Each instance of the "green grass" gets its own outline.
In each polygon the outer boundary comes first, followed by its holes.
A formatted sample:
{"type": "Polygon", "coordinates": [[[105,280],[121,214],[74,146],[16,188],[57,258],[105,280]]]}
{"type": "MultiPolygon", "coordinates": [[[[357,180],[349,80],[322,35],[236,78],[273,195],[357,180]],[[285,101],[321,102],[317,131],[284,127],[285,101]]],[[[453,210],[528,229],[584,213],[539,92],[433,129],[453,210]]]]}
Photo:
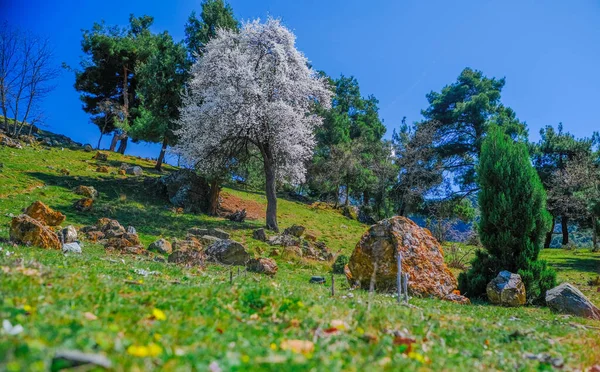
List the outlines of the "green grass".
{"type": "MultiPolygon", "coordinates": [[[[568,367],[583,369],[600,362],[600,322],[554,314],[545,308],[529,307],[510,309],[478,303],[465,307],[433,299],[411,299],[415,309],[397,305],[390,295],[350,291],[344,277],[336,275],[336,297],[331,297],[329,287],[307,284],[311,275],[328,275],[329,264],[277,258],[279,271],[275,279],[253,274],[235,276],[231,286],[228,268],[212,265],[203,270],[187,269],[138,257],[107,254],[100,245],[85,244],[83,255],[71,256],[31,247],[12,247],[0,241],[0,318],[23,325],[24,332],[15,336],[0,335],[0,370],[48,370],[55,350],[72,349],[104,354],[113,362],[114,370],[207,370],[210,363],[216,363],[224,370],[286,370],[361,371],[368,368],[376,370],[537,370],[551,367],[524,357],[525,353],[544,353],[563,358],[568,367]],[[282,342],[295,339],[314,341],[314,350],[305,354],[281,349],[282,342]],[[408,353],[405,345],[394,345],[394,330],[414,338],[413,353],[408,353]],[[151,346],[156,356],[135,356],[134,346],[151,346]],[[348,326],[336,332],[324,332],[339,319],[348,326]],[[145,278],[135,273],[135,268],[158,272],[145,278]],[[153,309],[163,310],[166,320],[152,319],[153,309]]],[[[262,225],[265,221],[251,221],[241,224],[203,215],[174,214],[164,202],[145,193],[141,178],[96,173],[91,152],[32,149],[14,150],[0,147],[0,162],[5,163],[0,175],[0,238],[8,238],[9,213],[16,214],[37,199],[66,214],[68,223],[83,227],[101,217],[117,218],[123,225],[134,225],[145,245],[160,237],[183,237],[190,226],[224,227],[238,240],[245,243],[253,254],[267,256],[271,248],[251,238],[251,229],[262,225]],[[92,213],[79,213],[70,206],[79,197],[70,191],[79,184],[95,186],[101,193],[92,213]],[[70,170],[69,177],[58,174],[61,167],[70,170]]],[[[279,199],[279,217],[282,228],[296,223],[304,225],[333,249],[349,255],[367,226],[349,220],[332,210],[313,209],[302,203],[279,199]]],[[[600,294],[586,282],[600,274],[600,255],[582,251],[545,250],[542,255],[558,272],[559,280],[569,280],[595,301],[600,303],[600,294]]],[[[156,176],[149,161],[110,153],[113,170],[123,162],[141,165],[147,175],[156,176]]],[[[263,194],[225,189],[236,196],[266,204],[263,194]]]]}

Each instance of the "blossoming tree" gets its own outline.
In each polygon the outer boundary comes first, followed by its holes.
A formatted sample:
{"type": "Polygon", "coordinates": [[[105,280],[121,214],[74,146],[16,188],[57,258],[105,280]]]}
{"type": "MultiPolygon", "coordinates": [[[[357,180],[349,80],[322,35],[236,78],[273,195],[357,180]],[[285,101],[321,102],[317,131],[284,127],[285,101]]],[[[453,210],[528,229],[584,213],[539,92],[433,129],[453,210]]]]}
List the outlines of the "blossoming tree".
{"type": "Polygon", "coordinates": [[[295,35],[275,19],[268,19],[264,24],[257,20],[244,24],[239,32],[221,29],[214,38],[206,44],[204,52],[193,67],[188,91],[181,112],[178,151],[201,170],[210,174],[221,170],[252,152],[259,153],[262,159],[266,183],[267,208],[266,223],[269,229],[278,230],[277,215],[276,181],[303,182],[305,174],[305,162],[310,159],[315,142],[313,129],[321,124],[321,119],[311,110],[316,103],[329,108],[332,94],[325,80],[309,67],[307,58],[295,48],[295,35]]]}

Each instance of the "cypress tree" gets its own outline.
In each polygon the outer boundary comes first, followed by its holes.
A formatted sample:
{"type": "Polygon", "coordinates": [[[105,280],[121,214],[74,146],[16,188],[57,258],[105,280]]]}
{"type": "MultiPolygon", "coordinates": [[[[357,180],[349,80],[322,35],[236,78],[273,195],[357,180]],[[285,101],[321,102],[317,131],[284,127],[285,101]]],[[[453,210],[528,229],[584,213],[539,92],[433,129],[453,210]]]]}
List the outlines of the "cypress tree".
{"type": "Polygon", "coordinates": [[[483,142],[477,172],[480,189],[478,197],[481,216],[479,227],[480,239],[486,251],[478,251],[469,271],[459,276],[459,285],[462,292],[473,297],[479,297],[485,294],[487,283],[503,270],[520,274],[526,287],[528,301],[539,302],[548,290],[556,284],[556,273],[546,266],[546,262],[538,259],[543,237],[550,223],[550,216],[546,209],[546,194],[538,175],[531,163],[525,144],[514,141],[498,127],[492,126],[488,135],[483,142]]]}

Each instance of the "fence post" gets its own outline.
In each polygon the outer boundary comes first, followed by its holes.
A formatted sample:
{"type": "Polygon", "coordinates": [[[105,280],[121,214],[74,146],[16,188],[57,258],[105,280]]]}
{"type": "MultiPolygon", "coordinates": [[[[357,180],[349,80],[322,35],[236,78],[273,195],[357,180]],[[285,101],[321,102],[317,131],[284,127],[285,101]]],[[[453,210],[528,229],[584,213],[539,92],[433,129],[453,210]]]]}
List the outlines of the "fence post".
{"type": "Polygon", "coordinates": [[[332,274],[331,277],[331,295],[332,297],[335,296],[335,281],[334,274],[332,274]]]}
{"type": "Polygon", "coordinates": [[[409,277],[408,273],[405,273],[404,276],[404,291],[405,301],[407,305],[409,300],[408,291],[408,283],[409,277]]]}

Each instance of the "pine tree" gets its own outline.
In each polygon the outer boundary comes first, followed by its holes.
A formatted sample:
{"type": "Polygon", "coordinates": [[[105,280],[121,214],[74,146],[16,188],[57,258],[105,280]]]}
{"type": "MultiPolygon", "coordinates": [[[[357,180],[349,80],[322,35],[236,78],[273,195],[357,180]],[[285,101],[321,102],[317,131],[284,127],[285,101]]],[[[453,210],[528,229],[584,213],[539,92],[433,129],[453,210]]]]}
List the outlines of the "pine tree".
{"type": "Polygon", "coordinates": [[[543,236],[548,228],[550,217],[546,209],[546,195],[538,174],[530,163],[528,152],[524,143],[515,142],[499,127],[491,125],[489,134],[483,142],[477,171],[480,190],[479,195],[479,205],[481,212],[479,227],[480,238],[485,250],[478,252],[470,270],[460,275],[459,280],[461,291],[466,294],[475,297],[484,295],[487,283],[497,275],[499,271],[506,270],[520,274],[526,287],[528,301],[537,302],[544,296],[546,291],[555,285],[556,275],[554,271],[546,267],[545,261],[538,260],[543,236]]]}

